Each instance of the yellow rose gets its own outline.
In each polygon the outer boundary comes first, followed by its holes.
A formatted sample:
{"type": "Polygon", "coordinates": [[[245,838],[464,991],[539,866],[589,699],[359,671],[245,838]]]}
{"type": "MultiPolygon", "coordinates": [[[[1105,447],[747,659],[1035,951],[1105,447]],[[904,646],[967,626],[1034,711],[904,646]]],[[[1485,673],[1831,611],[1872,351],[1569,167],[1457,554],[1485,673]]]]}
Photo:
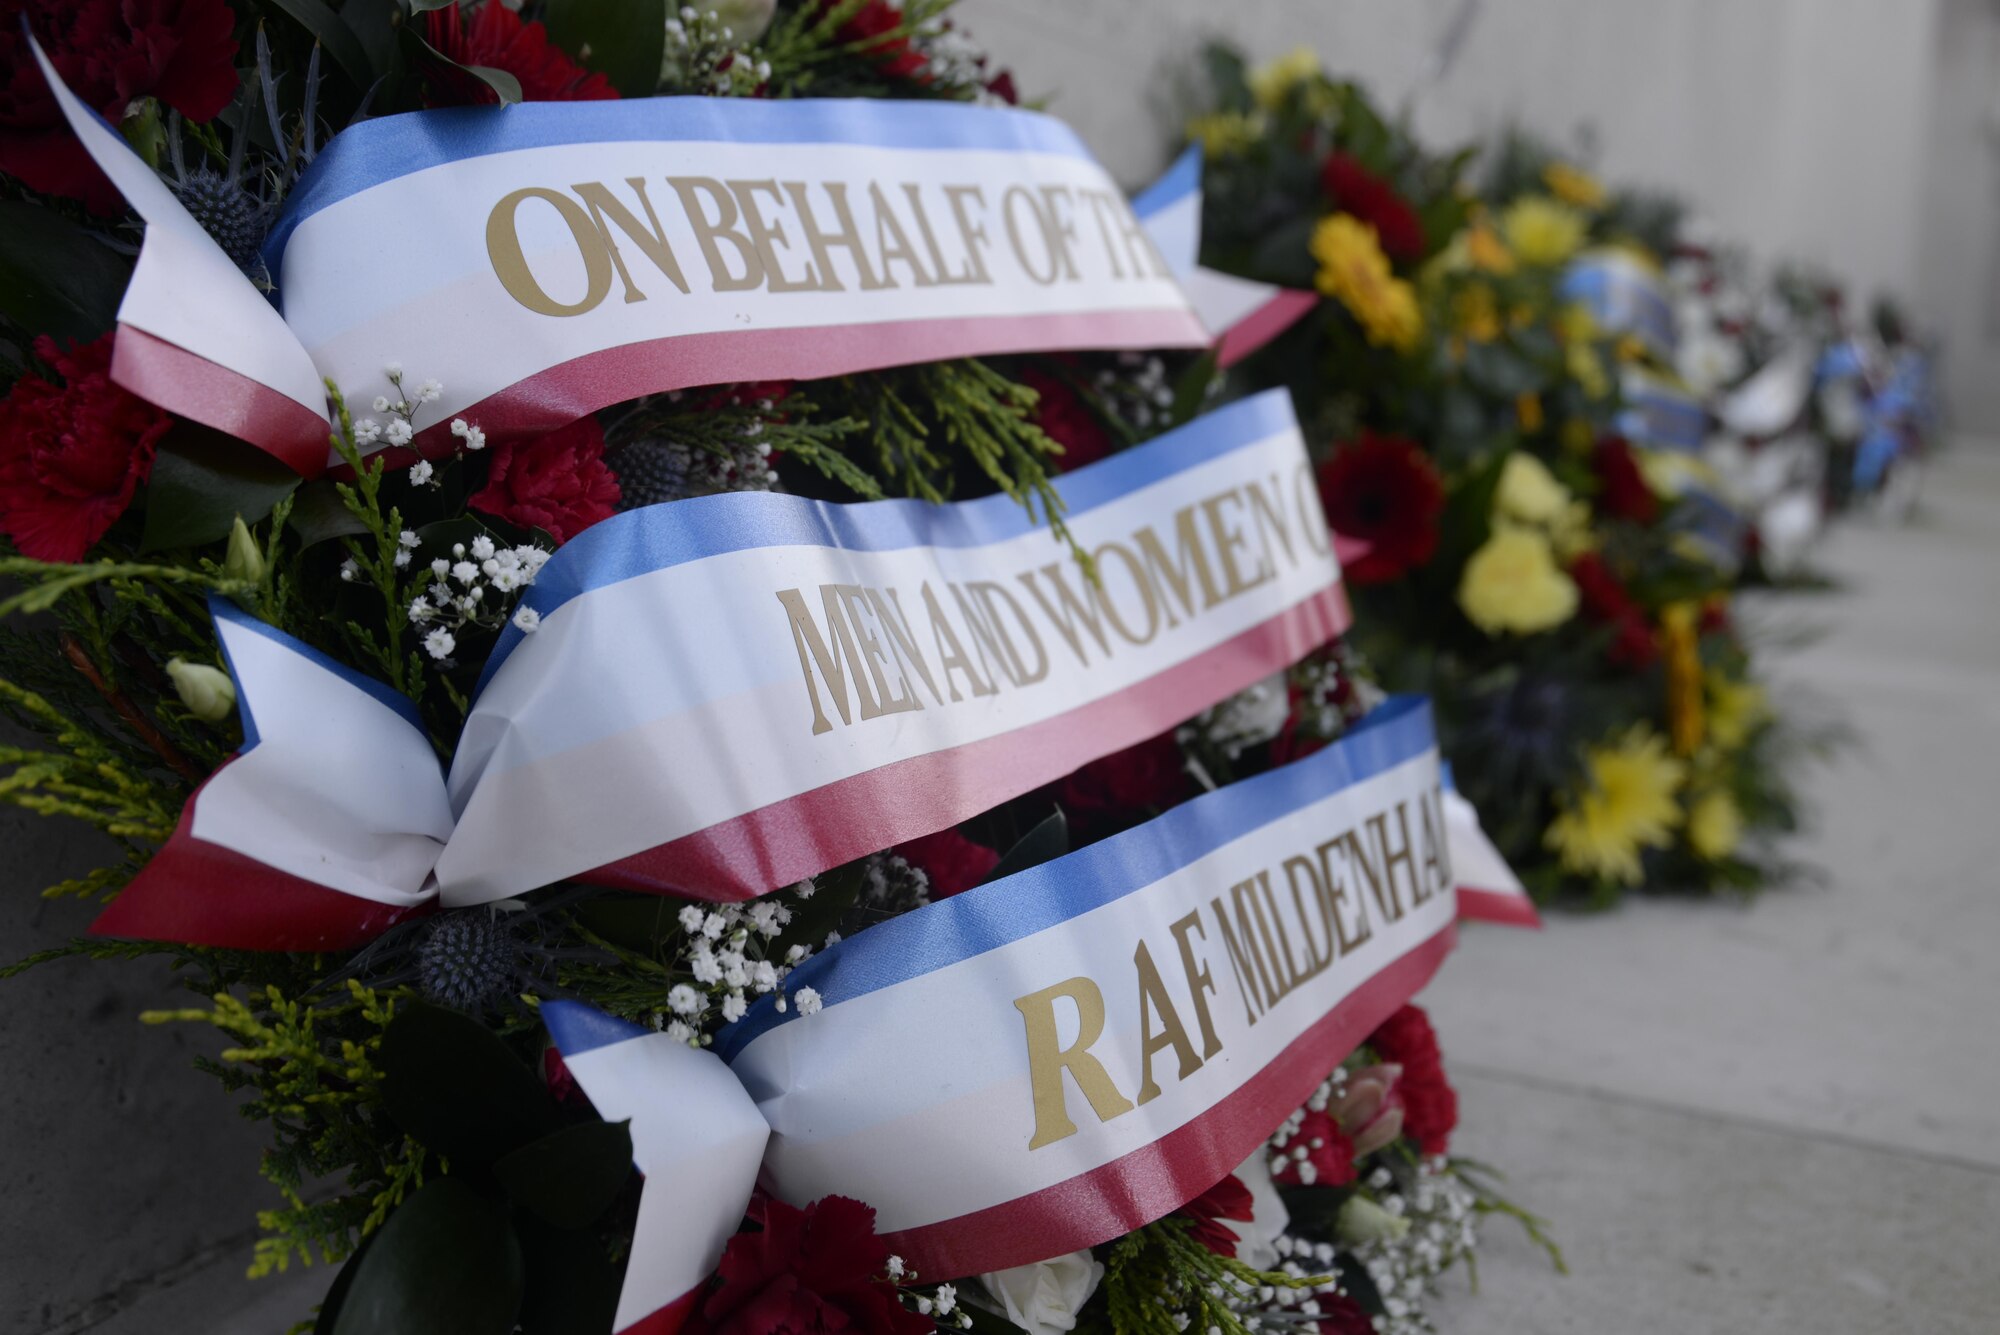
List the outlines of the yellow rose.
{"type": "Polygon", "coordinates": [[[1469,619],[1489,635],[1505,633],[1532,634],[1562,624],[1576,613],[1579,593],[1572,579],[1556,565],[1549,541],[1539,532],[1502,524],[1469,559],[1462,574],[1457,600],[1469,619]]]}
{"type": "Polygon", "coordinates": [[[1743,821],[1735,800],[1725,791],[1718,790],[1707,793],[1693,804],[1687,816],[1687,833],[1689,845],[1697,855],[1708,861],[1720,861],[1733,853],[1740,843],[1743,835],[1743,821]]]}
{"type": "Polygon", "coordinates": [[[1605,187],[1593,175],[1566,163],[1554,162],[1543,168],[1542,181],[1556,198],[1567,204],[1590,210],[1601,209],[1606,199],[1605,187]]]}
{"type": "Polygon", "coordinates": [[[1300,45],[1284,55],[1255,68],[1246,78],[1255,101],[1266,110],[1274,110],[1282,104],[1287,94],[1296,86],[1318,76],[1321,66],[1320,58],[1310,48],[1300,45]]]}
{"type": "Polygon", "coordinates": [[[1583,246],[1587,233],[1587,220],[1581,212],[1548,196],[1531,194],[1516,201],[1502,214],[1501,229],[1514,254],[1530,265],[1553,267],[1565,263],[1583,246]]]}
{"type": "Polygon", "coordinates": [[[1496,488],[1495,507],[1498,513],[1527,524],[1547,526],[1559,523],[1572,501],[1572,493],[1532,454],[1517,449],[1509,455],[1496,488]]]}

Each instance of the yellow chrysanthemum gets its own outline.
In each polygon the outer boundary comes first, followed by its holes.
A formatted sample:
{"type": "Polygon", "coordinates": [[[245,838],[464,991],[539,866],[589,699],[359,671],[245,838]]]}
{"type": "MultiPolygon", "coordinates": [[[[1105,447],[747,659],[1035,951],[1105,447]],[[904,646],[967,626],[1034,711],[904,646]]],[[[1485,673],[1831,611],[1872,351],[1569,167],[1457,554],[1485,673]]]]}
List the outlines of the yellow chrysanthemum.
{"type": "Polygon", "coordinates": [[[1502,523],[1465,564],[1457,599],[1468,618],[1490,636],[1502,633],[1531,634],[1562,624],[1576,613],[1579,592],[1570,577],[1557,566],[1550,543],[1544,534],[1502,523]]]}
{"type": "Polygon", "coordinates": [[[1619,363],[1629,365],[1642,364],[1649,360],[1651,353],[1649,345],[1639,335],[1629,332],[1620,335],[1615,345],[1614,354],[1619,363]]]}
{"type": "Polygon", "coordinates": [[[1524,391],[1516,397],[1516,411],[1518,424],[1523,433],[1531,435],[1538,433],[1543,429],[1546,419],[1540,395],[1530,391],[1524,391]]]}
{"type": "Polygon", "coordinates": [[[1338,212],[1325,218],[1315,227],[1310,244],[1311,253],[1320,263],[1316,283],[1321,292],[1341,302],[1360,321],[1370,342],[1407,354],[1415,350],[1423,334],[1423,318],[1413,286],[1393,275],[1374,228],[1348,214],[1338,212]]]}
{"type": "Polygon", "coordinates": [[[1321,68],[1320,58],[1309,48],[1301,45],[1282,56],[1256,67],[1246,78],[1254,100],[1267,110],[1274,110],[1282,104],[1286,96],[1294,87],[1317,76],[1321,68]]]}
{"type": "Polygon", "coordinates": [[[1565,203],[1582,209],[1595,210],[1602,207],[1606,199],[1606,189],[1594,175],[1566,163],[1552,162],[1543,169],[1542,176],[1543,182],[1555,197],[1565,203]]]}
{"type": "Polygon", "coordinates": [[[1644,878],[1639,853],[1643,847],[1666,847],[1682,814],[1675,796],[1686,779],[1686,766],[1669,754],[1664,740],[1641,723],[1608,746],[1593,748],[1586,753],[1587,786],[1561,800],[1561,809],[1545,833],[1545,845],[1556,853],[1566,871],[1636,885],[1644,878]]]}
{"type": "Polygon", "coordinates": [[[1502,331],[1498,306],[1493,289],[1483,282],[1472,282],[1454,294],[1452,300],[1453,324],[1455,332],[1476,343],[1489,343],[1498,338],[1502,331]]]}
{"type": "Polygon", "coordinates": [[[1594,314],[1588,306],[1575,302],[1565,304],[1558,309],[1555,320],[1558,336],[1566,343],[1589,343],[1595,341],[1601,333],[1594,314]]]}
{"type": "Polygon", "coordinates": [[[1514,254],[1530,265],[1553,267],[1565,263],[1582,247],[1587,235],[1587,219],[1581,212],[1548,196],[1530,195],[1514,201],[1501,216],[1501,230],[1514,254]]]}
{"type": "Polygon", "coordinates": [[[1765,689],[1754,682],[1732,680],[1720,670],[1711,670],[1706,676],[1708,738],[1718,749],[1728,752],[1741,748],[1753,730],[1768,718],[1768,698],[1765,689]]]}
{"type": "Polygon", "coordinates": [[[1694,802],[1687,816],[1687,835],[1689,845],[1698,856],[1708,861],[1720,861],[1733,853],[1742,841],[1744,825],[1740,811],[1733,797],[1725,791],[1717,790],[1706,794],[1694,802]]]}
{"type": "Polygon", "coordinates": [[[1500,236],[1483,217],[1473,221],[1463,233],[1467,258],[1474,267],[1497,276],[1505,276],[1514,272],[1517,266],[1514,256],[1500,236]]]}
{"type": "Polygon", "coordinates": [[[1260,118],[1238,111],[1220,111],[1192,117],[1185,126],[1188,136],[1202,145],[1205,157],[1214,159],[1241,155],[1253,147],[1263,132],[1263,123],[1260,118]]]}
{"type": "Polygon", "coordinates": [[[1563,517],[1573,498],[1571,492],[1532,454],[1517,449],[1508,456],[1495,491],[1494,502],[1497,513],[1526,524],[1546,526],[1556,523],[1563,517]]]}

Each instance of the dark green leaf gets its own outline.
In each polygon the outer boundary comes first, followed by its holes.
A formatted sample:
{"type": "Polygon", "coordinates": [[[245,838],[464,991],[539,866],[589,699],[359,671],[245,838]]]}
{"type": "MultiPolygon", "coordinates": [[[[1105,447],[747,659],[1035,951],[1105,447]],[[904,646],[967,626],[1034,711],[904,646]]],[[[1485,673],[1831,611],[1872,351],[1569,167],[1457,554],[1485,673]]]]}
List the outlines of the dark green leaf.
{"type": "Polygon", "coordinates": [[[526,1275],[521,1247],[503,1206],[485,1199],[453,1177],[429,1181],[392,1214],[359,1265],[332,1327],[332,1335],[513,1335],[521,1305],[526,1275]]]}
{"type": "Polygon", "coordinates": [[[130,273],[130,262],[54,211],[25,201],[0,201],[0,311],[27,329],[68,341],[90,339],[111,328],[130,273]]]}
{"type": "Polygon", "coordinates": [[[547,0],[542,18],[552,41],[590,69],[604,74],[624,97],[646,97],[658,92],[667,14],[665,0],[547,0]]]}
{"type": "Polygon", "coordinates": [[[312,1335],[332,1335],[340,1311],[364,1258],[380,1234],[379,1230],[366,1236],[337,1273],[320,1305],[313,1327],[312,1335]]]}
{"type": "Polygon", "coordinates": [[[226,538],[236,516],[253,525],[267,517],[277,502],[300,485],[300,476],[262,449],[219,432],[186,422],[177,424],[158,449],[147,490],[141,552],[205,545],[226,538]]]}
{"type": "Polygon", "coordinates": [[[358,89],[366,90],[373,82],[376,74],[358,37],[343,19],[322,0],[273,0],[277,7],[285,11],[314,37],[358,89]]]}
{"type": "Polygon", "coordinates": [[[615,945],[643,953],[652,953],[661,942],[680,931],[677,916],[683,902],[653,894],[635,894],[627,896],[606,895],[594,897],[578,907],[576,916],[589,930],[615,945]]]}
{"type": "Polygon", "coordinates": [[[300,488],[288,521],[289,530],[302,548],[335,538],[366,533],[368,529],[343,503],[331,482],[316,481],[305,484],[300,488]]]}
{"type": "MultiPolygon", "coordinates": [[[[459,71],[483,83],[494,92],[502,105],[519,104],[523,99],[522,90],[517,78],[509,72],[491,67],[462,65],[439,52],[421,36],[413,25],[406,25],[401,30],[403,43],[418,59],[418,64],[429,63],[459,71]]],[[[422,4],[420,8],[441,8],[442,4],[422,4]]]]}
{"type": "Polygon", "coordinates": [[[537,1076],[486,1025],[460,1013],[421,1002],[406,1003],[387,1029],[380,1050],[383,1102],[390,1115],[409,1134],[457,1167],[485,1167],[517,1148],[553,1131],[558,1123],[554,1105],[537,1076]]]}
{"type": "Polygon", "coordinates": [[[1380,1291],[1366,1267],[1349,1253],[1341,1252],[1336,1254],[1336,1266],[1340,1279],[1340,1287],[1371,1316],[1384,1316],[1387,1310],[1380,1291]]]}
{"type": "Polygon", "coordinates": [[[603,1335],[612,1328],[626,1266],[614,1257],[606,1239],[593,1230],[575,1231],[553,1228],[529,1216],[517,1216],[516,1228],[522,1240],[527,1268],[527,1289],[519,1319],[522,1335],[603,1335]]]}
{"type": "Polygon", "coordinates": [[[1209,392],[1219,373],[1219,363],[1214,349],[1205,352],[1187,367],[1176,383],[1173,402],[1170,411],[1169,425],[1182,425],[1199,415],[1209,400],[1209,392]]]}
{"type": "Polygon", "coordinates": [[[582,1229],[612,1204],[633,1172],[632,1146],[627,1123],[589,1122],[563,1128],[505,1155],[494,1166],[495,1175],[515,1203],[561,1229],[582,1229]]]}
{"type": "Polygon", "coordinates": [[[1312,288],[1317,271],[1317,263],[1310,251],[1312,233],[1319,220],[1314,216],[1306,215],[1288,219],[1273,226],[1260,240],[1251,259],[1255,278],[1297,288],[1312,288]]]}
{"type": "Polygon", "coordinates": [[[1034,827],[1007,852],[981,884],[989,883],[1028,869],[1066,854],[1069,850],[1070,841],[1066,818],[1062,810],[1058,809],[1034,827]]]}

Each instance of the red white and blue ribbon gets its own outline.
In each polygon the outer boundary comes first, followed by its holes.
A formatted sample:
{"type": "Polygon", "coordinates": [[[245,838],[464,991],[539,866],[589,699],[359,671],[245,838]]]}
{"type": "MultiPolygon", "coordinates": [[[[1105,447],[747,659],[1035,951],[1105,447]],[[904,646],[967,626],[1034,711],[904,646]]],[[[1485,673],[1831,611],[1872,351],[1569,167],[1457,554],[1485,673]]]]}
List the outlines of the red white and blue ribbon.
{"type": "Polygon", "coordinates": [[[405,701],[225,604],[217,618],[246,718],[246,748],[194,798],[176,836],[98,922],[104,933],[243,947],[306,949],[367,940],[388,911],[490,902],[566,879],[713,899],[744,899],[966,818],[1166,729],[1284,667],[1345,629],[1350,615],[1304,445],[1286,396],[1276,391],[1239,402],[1059,480],[1072,539],[1093,558],[1095,583],[1050,531],[1005,495],[942,506],[908,500],[840,506],[766,492],[707,496],[623,513],[575,537],[544,566],[524,601],[541,619],[532,635],[510,626],[492,654],[446,781],[405,701]],[[210,858],[227,854],[248,863],[227,879],[210,875],[210,858]],[[277,930],[295,907],[296,931],[277,930]]]}
{"type": "Polygon", "coordinates": [[[1613,249],[1597,249],[1580,256],[1565,273],[1558,293],[1563,299],[1584,304],[1601,330],[1610,333],[1631,333],[1640,339],[1655,355],[1671,363],[1679,342],[1673,307],[1658,276],[1647,265],[1629,252],[1613,249]]]}
{"type": "Polygon", "coordinates": [[[1203,196],[1201,147],[1189,146],[1160,179],[1132,200],[1132,209],[1179,280],[1200,319],[1214,338],[1218,365],[1229,368],[1272,340],[1311,310],[1319,299],[1315,292],[1284,288],[1220,272],[1199,265],[1203,196]]]}
{"type": "Polygon", "coordinates": [[[605,1118],[631,1119],[637,1163],[648,1179],[615,1330],[669,1335],[693,1305],[756,1185],[796,1205],[838,1192],[870,1203],[890,1248],[929,1281],[1016,1266],[1116,1238],[1179,1207],[1237,1167],[1378,1024],[1426,983],[1452,945],[1456,907],[1430,706],[1407,696],[1390,701],[1339,742],[1293,764],[1201,797],[1120,836],[869,928],[803,964],[786,979],[787,1008],[768,996],[705,1053],[573,1003],[545,1002],[543,1015],[568,1067],[605,1118]],[[821,1005],[795,1004],[808,987],[821,1005]]]}
{"type": "Polygon", "coordinates": [[[1107,174],[1066,126],[1038,112],[933,102],[663,98],[430,110],[360,122],[330,140],[291,193],[265,250],[282,318],[118,136],[65,89],[37,47],[45,77],[85,146],[149,224],[147,245],[121,307],[116,378],[143,398],[248,439],[309,474],[328,463],[325,380],[361,402],[382,391],[388,363],[443,384],[416,436],[418,447],[450,448],[449,421],[469,417],[493,440],[541,432],[642,394],[721,382],[816,378],[960,356],[1084,349],[1203,347],[1210,341],[1175,277],[1107,174]]]}

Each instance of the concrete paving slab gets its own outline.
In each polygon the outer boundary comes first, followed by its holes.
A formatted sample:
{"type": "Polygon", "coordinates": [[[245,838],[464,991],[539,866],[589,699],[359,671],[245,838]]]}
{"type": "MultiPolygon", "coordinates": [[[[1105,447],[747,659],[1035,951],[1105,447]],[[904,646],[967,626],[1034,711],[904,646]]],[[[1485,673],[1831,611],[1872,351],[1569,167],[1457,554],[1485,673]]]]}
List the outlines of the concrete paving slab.
{"type": "Polygon", "coordinates": [[[1475,1069],[1453,1067],[1465,1118],[1456,1149],[1507,1168],[1516,1197],[1551,1219],[1572,1273],[1562,1277],[1509,1220],[1494,1218],[1484,1224],[1477,1294],[1456,1276],[1436,1306],[1437,1328],[1448,1335],[1873,1335],[1888,1331],[1946,1335],[1988,1335],[2000,1327],[2000,1271],[1993,1266],[1996,1223],[2000,1223],[2000,1171],[1625,1098],[1582,1092],[1475,1069]]]}

